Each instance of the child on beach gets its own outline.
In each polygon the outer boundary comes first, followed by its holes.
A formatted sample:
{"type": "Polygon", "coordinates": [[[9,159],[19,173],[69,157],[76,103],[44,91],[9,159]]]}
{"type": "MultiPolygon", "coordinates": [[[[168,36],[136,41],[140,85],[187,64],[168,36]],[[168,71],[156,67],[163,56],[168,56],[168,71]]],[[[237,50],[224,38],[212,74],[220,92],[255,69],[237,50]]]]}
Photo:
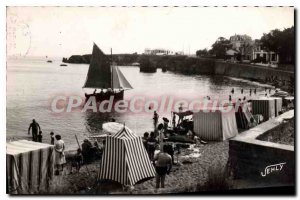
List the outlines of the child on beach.
{"type": "Polygon", "coordinates": [[[79,149],[78,147],[77,152],[74,156],[72,160],[71,168],[70,172],[72,175],[73,169],[74,166],[75,168],[77,173],[78,173],[83,163],[83,157],[81,151],[80,147],[79,149]]]}
{"type": "Polygon", "coordinates": [[[52,132],[50,132],[51,141],[51,145],[54,145],[54,133],[52,132]]]}
{"type": "Polygon", "coordinates": [[[39,134],[37,136],[37,142],[43,143],[42,142],[42,131],[39,131],[39,134]]]}

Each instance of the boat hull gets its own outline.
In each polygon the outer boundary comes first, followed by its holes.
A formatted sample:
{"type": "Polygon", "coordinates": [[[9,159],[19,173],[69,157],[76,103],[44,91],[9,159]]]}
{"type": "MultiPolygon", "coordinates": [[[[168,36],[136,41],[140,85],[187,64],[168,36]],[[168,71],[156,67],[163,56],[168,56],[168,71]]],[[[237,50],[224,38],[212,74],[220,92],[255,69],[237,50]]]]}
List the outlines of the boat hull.
{"type": "Polygon", "coordinates": [[[110,92],[102,93],[104,92],[100,93],[86,94],[85,93],[86,101],[91,97],[95,97],[97,102],[100,102],[106,100],[110,100],[111,97],[113,97],[113,101],[122,100],[123,100],[124,96],[124,91],[119,91],[117,92],[110,92]]]}

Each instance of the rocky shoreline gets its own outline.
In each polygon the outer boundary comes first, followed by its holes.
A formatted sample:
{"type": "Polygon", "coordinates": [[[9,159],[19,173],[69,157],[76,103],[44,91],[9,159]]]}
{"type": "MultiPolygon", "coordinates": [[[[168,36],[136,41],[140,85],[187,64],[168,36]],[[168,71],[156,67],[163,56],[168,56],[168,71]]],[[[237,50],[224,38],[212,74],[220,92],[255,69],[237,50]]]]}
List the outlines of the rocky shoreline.
{"type": "MultiPolygon", "coordinates": [[[[112,54],[114,63],[120,66],[132,66],[136,63],[140,63],[140,72],[148,72],[155,73],[157,68],[165,69],[163,71],[173,71],[189,75],[190,74],[218,75],[246,79],[263,83],[270,84],[275,87],[293,93],[295,81],[294,72],[294,65],[279,65],[278,68],[274,68],[250,64],[244,63],[232,63],[212,58],[180,56],[164,56],[133,54],[112,54]]],[[[85,55],[73,55],[69,58],[63,58],[63,62],[68,63],[80,63],[89,64],[91,59],[90,53],[85,55]]]]}

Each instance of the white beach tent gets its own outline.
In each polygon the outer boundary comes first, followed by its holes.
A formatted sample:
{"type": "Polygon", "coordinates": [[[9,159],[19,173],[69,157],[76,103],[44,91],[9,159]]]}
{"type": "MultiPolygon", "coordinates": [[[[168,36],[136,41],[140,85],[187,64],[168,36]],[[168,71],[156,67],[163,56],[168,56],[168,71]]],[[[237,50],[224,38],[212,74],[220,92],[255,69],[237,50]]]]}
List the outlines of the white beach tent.
{"type": "Polygon", "coordinates": [[[235,110],[232,108],[227,108],[225,109],[230,109],[230,111],[224,112],[225,108],[220,107],[215,109],[208,108],[210,109],[200,110],[199,112],[195,112],[193,115],[194,125],[194,132],[195,132],[197,136],[204,140],[211,140],[220,141],[228,139],[233,137],[237,135],[238,133],[237,125],[235,115],[235,110]]]}
{"type": "Polygon", "coordinates": [[[49,185],[49,181],[53,178],[54,164],[54,146],[52,145],[24,140],[15,141],[6,143],[6,156],[7,190],[8,194],[19,194],[17,193],[25,194],[33,192],[35,193],[41,190],[48,189],[49,185]]]}
{"type": "Polygon", "coordinates": [[[125,127],[117,133],[113,135],[106,137],[105,147],[102,160],[98,180],[112,180],[120,183],[123,185],[133,185],[139,181],[147,178],[154,177],[156,173],[153,165],[152,165],[145,148],[144,148],[141,137],[136,136],[125,127]]]}
{"type": "MultiPolygon", "coordinates": [[[[123,129],[124,128],[124,124],[119,123],[115,122],[107,122],[102,125],[103,133],[98,135],[91,135],[87,137],[94,140],[97,140],[99,142],[105,140],[108,135],[112,135],[117,133],[123,129]]],[[[133,133],[133,131],[129,129],[129,128],[125,126],[128,132],[133,133]]]]}

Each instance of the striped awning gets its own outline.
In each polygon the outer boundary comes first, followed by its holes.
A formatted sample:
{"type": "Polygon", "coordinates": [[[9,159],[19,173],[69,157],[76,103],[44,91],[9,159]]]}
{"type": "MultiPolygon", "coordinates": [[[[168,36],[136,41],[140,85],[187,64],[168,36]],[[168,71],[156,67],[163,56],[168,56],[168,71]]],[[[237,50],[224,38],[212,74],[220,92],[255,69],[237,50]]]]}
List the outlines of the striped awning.
{"type": "Polygon", "coordinates": [[[112,180],[120,183],[123,185],[133,185],[139,181],[148,178],[155,176],[155,170],[153,165],[152,165],[145,148],[144,148],[141,137],[136,136],[135,134],[129,131],[125,127],[122,130],[115,134],[111,136],[107,136],[106,141],[105,147],[101,164],[100,172],[98,178],[100,180],[112,180]]]}
{"type": "Polygon", "coordinates": [[[6,159],[7,187],[9,194],[15,194],[19,193],[23,194],[32,193],[36,193],[41,190],[48,189],[49,185],[49,181],[53,178],[54,164],[54,146],[52,145],[24,140],[17,141],[11,142],[6,143],[6,159]]]}

